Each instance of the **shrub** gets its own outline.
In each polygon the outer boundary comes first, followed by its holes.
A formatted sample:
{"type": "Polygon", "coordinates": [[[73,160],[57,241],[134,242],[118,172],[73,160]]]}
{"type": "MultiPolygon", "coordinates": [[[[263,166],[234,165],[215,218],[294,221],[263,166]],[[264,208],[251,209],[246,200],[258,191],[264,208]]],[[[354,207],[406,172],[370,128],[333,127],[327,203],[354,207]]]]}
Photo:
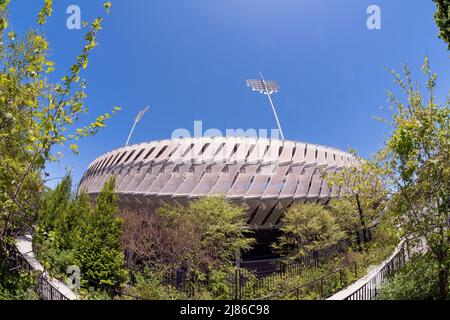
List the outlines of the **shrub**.
{"type": "Polygon", "coordinates": [[[381,290],[378,297],[379,300],[423,300],[436,299],[438,290],[437,276],[438,274],[438,267],[434,259],[430,258],[429,254],[421,256],[416,256],[402,269],[397,272],[381,290]]]}
{"type": "Polygon", "coordinates": [[[283,233],[278,240],[274,247],[284,254],[288,254],[292,258],[297,258],[302,257],[311,253],[316,253],[321,250],[334,245],[344,238],[345,234],[341,229],[330,211],[321,204],[303,203],[291,207],[287,210],[282,222],[281,230],[283,233]]]}
{"type": "Polygon", "coordinates": [[[81,280],[84,285],[114,291],[123,286],[127,279],[127,272],[124,266],[124,255],[121,242],[122,236],[122,220],[118,216],[118,210],[116,202],[115,185],[115,180],[112,176],[105,184],[96,201],[96,205],[94,209],[89,211],[85,220],[81,227],[79,237],[75,244],[75,260],[80,267],[82,279],[81,280]]]}

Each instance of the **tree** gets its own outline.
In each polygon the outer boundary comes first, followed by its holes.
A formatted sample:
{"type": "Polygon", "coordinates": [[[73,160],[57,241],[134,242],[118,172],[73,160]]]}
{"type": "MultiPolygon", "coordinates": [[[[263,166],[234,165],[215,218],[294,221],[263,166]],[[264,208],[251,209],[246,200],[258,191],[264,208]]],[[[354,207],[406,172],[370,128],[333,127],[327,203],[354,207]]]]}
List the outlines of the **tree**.
{"type": "Polygon", "coordinates": [[[67,175],[61,181],[54,190],[47,191],[41,204],[33,234],[33,244],[37,255],[43,265],[50,271],[54,271],[59,274],[65,274],[68,266],[75,264],[74,257],[74,248],[83,238],[83,229],[86,221],[90,216],[91,207],[89,197],[86,193],[81,193],[77,198],[73,199],[72,190],[71,176],[67,175]]]}
{"type": "Polygon", "coordinates": [[[450,50],[450,0],[433,0],[437,7],[434,17],[436,23],[439,28],[439,38],[445,41],[448,45],[448,50],[450,50]]]}
{"type": "Polygon", "coordinates": [[[437,264],[434,259],[429,257],[429,253],[422,256],[414,256],[404,268],[395,273],[393,277],[389,279],[388,283],[382,287],[377,297],[378,300],[425,300],[436,299],[437,295],[436,289],[437,285],[438,271],[437,264]]]}
{"type": "Polygon", "coordinates": [[[70,175],[66,175],[61,181],[54,190],[49,191],[44,194],[42,202],[39,207],[38,218],[37,216],[36,236],[37,240],[41,236],[48,235],[49,232],[56,231],[57,227],[62,225],[66,219],[71,203],[72,180],[70,175]]]}
{"type": "Polygon", "coordinates": [[[344,197],[340,198],[334,198],[327,204],[327,208],[330,212],[336,221],[339,226],[346,234],[347,238],[353,237],[355,233],[361,226],[361,222],[359,213],[354,199],[349,197],[344,197]]]}
{"type": "Polygon", "coordinates": [[[283,219],[281,228],[282,234],[275,245],[275,248],[294,259],[302,257],[312,253],[316,256],[318,251],[332,246],[345,237],[345,233],[340,228],[332,214],[323,205],[314,203],[302,203],[292,206],[287,210],[283,219]]]}
{"type": "MultiPolygon", "coordinates": [[[[357,166],[347,167],[331,173],[326,173],[324,177],[329,185],[333,188],[339,188],[339,197],[344,200],[332,200],[330,203],[331,210],[337,215],[345,215],[349,220],[346,222],[352,224],[355,220],[355,212],[360,225],[356,227],[355,231],[362,230],[362,241],[365,242],[369,241],[368,227],[378,218],[385,207],[387,202],[387,189],[385,183],[382,178],[382,169],[375,162],[359,159],[357,166]]],[[[338,218],[340,221],[346,223],[342,219],[338,218]]]]}
{"type": "Polygon", "coordinates": [[[392,69],[395,81],[400,87],[406,98],[406,102],[401,102],[392,92],[388,91],[389,100],[392,105],[392,120],[388,122],[392,126],[392,131],[386,142],[384,149],[380,151],[377,157],[380,163],[384,167],[393,195],[392,205],[394,209],[393,224],[399,227],[403,234],[409,238],[418,237],[425,239],[427,244],[438,267],[439,299],[445,299],[448,295],[448,282],[450,266],[450,215],[449,211],[450,177],[450,133],[449,122],[450,110],[448,97],[445,104],[439,104],[434,93],[438,76],[431,71],[429,61],[427,56],[422,69],[426,77],[426,95],[422,96],[420,88],[411,78],[411,72],[408,66],[403,66],[403,76],[392,69]]]}
{"type": "Polygon", "coordinates": [[[71,176],[66,176],[55,189],[48,192],[41,206],[33,239],[35,250],[39,259],[47,270],[55,272],[57,276],[65,274],[68,266],[73,265],[79,266],[85,279],[82,283],[83,287],[92,286],[98,289],[108,289],[112,292],[120,287],[127,278],[127,273],[123,267],[124,263],[122,247],[122,221],[118,216],[118,211],[114,189],[114,179],[112,178],[106,182],[102,191],[96,200],[96,206],[92,209],[89,196],[85,193],[80,193],[76,199],[71,198],[71,176]]]}
{"type": "Polygon", "coordinates": [[[71,190],[72,192],[72,180],[70,175],[66,175],[61,181],[54,190],[47,191],[42,197],[42,201],[40,205],[33,237],[33,244],[39,258],[48,271],[64,272],[67,267],[71,263],[66,259],[61,257],[66,257],[62,252],[69,253],[72,248],[68,238],[70,232],[69,221],[69,216],[72,205],[71,190]]]}
{"type": "Polygon", "coordinates": [[[211,269],[222,269],[233,265],[235,255],[238,250],[244,251],[250,249],[254,239],[245,236],[249,233],[249,228],[246,222],[246,212],[245,208],[235,205],[220,197],[210,197],[196,200],[189,203],[186,207],[176,206],[166,206],[155,212],[125,215],[125,243],[127,251],[134,254],[137,261],[144,261],[154,269],[163,269],[172,271],[188,267],[191,271],[203,274],[209,273],[211,269]]]}
{"type": "Polygon", "coordinates": [[[113,292],[121,288],[126,281],[128,273],[124,266],[124,255],[121,241],[123,229],[123,220],[118,216],[117,197],[115,190],[115,178],[112,177],[106,182],[96,200],[96,204],[94,209],[89,211],[80,231],[81,238],[75,243],[75,260],[80,267],[82,280],[83,284],[101,289],[106,289],[113,292]]]}
{"type": "Polygon", "coordinates": [[[129,268],[143,265],[148,266],[153,270],[158,269],[161,271],[173,271],[181,267],[186,257],[192,249],[192,243],[191,239],[193,235],[186,229],[182,225],[170,224],[167,218],[162,216],[156,212],[151,211],[144,208],[136,208],[135,210],[123,209],[120,214],[124,221],[124,228],[123,241],[125,248],[126,260],[129,268]]]}
{"type": "MultiPolygon", "coordinates": [[[[112,114],[99,115],[90,125],[82,127],[75,125],[81,116],[89,111],[84,103],[86,83],[81,77],[81,71],[87,68],[89,55],[96,46],[96,37],[101,28],[102,18],[97,18],[86,26],[85,45],[67,74],[60,82],[50,83],[47,75],[55,70],[55,63],[49,59],[49,45],[44,36],[37,31],[29,31],[25,36],[21,37],[8,30],[7,12],[9,0],[0,1],[0,86],[0,260],[8,256],[9,249],[18,233],[25,227],[29,227],[35,214],[38,210],[39,199],[45,180],[44,167],[46,163],[58,160],[61,154],[54,151],[57,145],[68,146],[75,154],[77,150],[76,140],[92,135],[105,126],[105,122],[112,114]]],[[[52,0],[45,0],[44,5],[38,16],[38,23],[43,25],[52,12],[52,0]]],[[[114,107],[113,114],[119,109],[114,107]]]]}
{"type": "Polygon", "coordinates": [[[91,207],[90,198],[88,194],[82,191],[75,200],[73,200],[67,212],[66,218],[64,222],[64,227],[65,233],[60,235],[64,235],[64,248],[67,250],[73,250],[76,244],[79,243],[85,234],[82,233],[86,228],[86,224],[89,223],[88,219],[91,215],[92,208],[91,207]]]}

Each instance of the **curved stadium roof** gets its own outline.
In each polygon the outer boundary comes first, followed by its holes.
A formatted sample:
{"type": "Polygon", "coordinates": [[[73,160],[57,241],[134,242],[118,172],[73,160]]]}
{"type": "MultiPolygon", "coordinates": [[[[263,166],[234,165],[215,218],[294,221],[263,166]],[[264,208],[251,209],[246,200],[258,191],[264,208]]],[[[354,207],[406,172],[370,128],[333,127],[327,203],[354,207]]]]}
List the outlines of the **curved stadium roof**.
{"type": "Polygon", "coordinates": [[[249,222],[253,228],[271,229],[279,224],[283,209],[295,202],[325,202],[339,194],[338,188],[330,189],[321,176],[322,169],[328,172],[355,165],[357,160],[353,155],[333,148],[299,142],[237,137],[204,137],[156,141],[129,146],[117,149],[100,156],[90,164],[80,183],[79,190],[85,190],[92,195],[99,193],[106,179],[112,175],[116,176],[116,187],[119,198],[120,205],[135,208],[156,208],[164,204],[177,204],[184,205],[190,199],[207,196],[221,195],[238,203],[244,203],[248,206],[249,222]]]}

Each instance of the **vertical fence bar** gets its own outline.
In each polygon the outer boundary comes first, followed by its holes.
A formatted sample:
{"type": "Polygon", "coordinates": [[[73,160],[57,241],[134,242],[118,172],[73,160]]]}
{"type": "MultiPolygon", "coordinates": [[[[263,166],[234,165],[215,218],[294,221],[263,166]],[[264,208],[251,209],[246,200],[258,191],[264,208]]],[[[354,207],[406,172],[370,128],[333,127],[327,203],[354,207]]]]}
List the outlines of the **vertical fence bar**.
{"type": "Polygon", "coordinates": [[[321,294],[321,298],[324,298],[324,279],[323,276],[320,280],[320,286],[321,294]]]}
{"type": "Polygon", "coordinates": [[[240,269],[236,269],[236,270],[234,274],[234,278],[235,282],[234,280],[235,287],[234,291],[235,293],[234,300],[238,300],[238,289],[239,285],[238,280],[239,282],[238,274],[238,270],[240,269]]]}

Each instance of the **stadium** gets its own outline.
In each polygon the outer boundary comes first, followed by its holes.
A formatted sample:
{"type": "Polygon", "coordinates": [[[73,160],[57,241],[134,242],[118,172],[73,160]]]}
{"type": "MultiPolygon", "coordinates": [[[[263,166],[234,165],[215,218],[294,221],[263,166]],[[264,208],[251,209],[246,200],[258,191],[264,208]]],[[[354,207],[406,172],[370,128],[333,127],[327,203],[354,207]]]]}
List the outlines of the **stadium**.
{"type": "Polygon", "coordinates": [[[267,256],[270,250],[267,245],[274,240],[284,211],[294,203],[315,202],[325,203],[339,195],[339,188],[330,188],[322,177],[324,172],[332,172],[356,164],[356,159],[353,155],[333,148],[300,142],[271,139],[240,137],[201,137],[156,141],[123,147],[109,152],[97,158],[89,165],[80,182],[79,190],[84,190],[93,198],[99,193],[105,181],[111,176],[116,176],[116,187],[120,208],[138,212],[144,210],[155,210],[164,205],[185,205],[189,201],[200,197],[221,196],[237,204],[245,204],[248,216],[248,222],[258,242],[253,254],[253,258],[267,256]]]}

